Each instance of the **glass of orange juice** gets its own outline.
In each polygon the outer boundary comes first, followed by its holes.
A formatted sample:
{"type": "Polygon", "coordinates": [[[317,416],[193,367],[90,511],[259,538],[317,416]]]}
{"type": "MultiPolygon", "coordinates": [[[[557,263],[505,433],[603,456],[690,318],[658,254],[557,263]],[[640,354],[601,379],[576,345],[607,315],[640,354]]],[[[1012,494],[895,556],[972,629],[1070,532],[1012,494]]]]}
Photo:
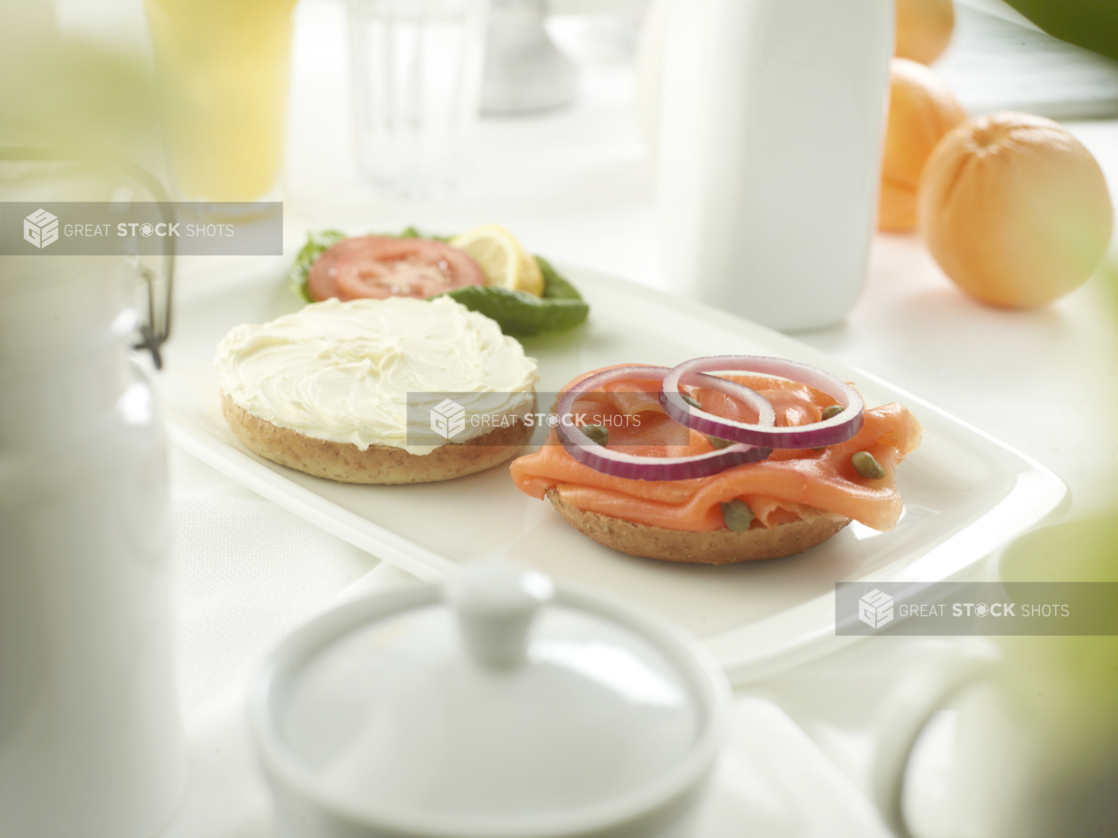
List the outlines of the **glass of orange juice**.
{"type": "Polygon", "coordinates": [[[277,199],[284,153],[291,38],[291,15],[296,0],[145,0],[161,91],[168,150],[174,183],[180,200],[214,202],[244,202],[277,199]]]}

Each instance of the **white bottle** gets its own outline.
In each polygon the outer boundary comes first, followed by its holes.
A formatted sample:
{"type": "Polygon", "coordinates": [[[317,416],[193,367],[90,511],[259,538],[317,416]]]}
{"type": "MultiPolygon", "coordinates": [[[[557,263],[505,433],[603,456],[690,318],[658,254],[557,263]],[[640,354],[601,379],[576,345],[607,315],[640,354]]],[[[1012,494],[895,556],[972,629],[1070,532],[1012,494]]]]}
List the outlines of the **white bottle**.
{"type": "Polygon", "coordinates": [[[658,144],[657,203],[661,253],[669,287],[778,330],[805,330],[839,322],[854,305],[864,280],[875,217],[893,35],[894,0],[668,0],[658,144]]]}
{"type": "Polygon", "coordinates": [[[166,825],[185,789],[185,764],[171,658],[167,555],[169,520],[166,444],[152,391],[129,355],[137,317],[131,306],[136,278],[120,258],[45,256],[0,256],[0,836],[19,838],[148,838],[166,825]]]}

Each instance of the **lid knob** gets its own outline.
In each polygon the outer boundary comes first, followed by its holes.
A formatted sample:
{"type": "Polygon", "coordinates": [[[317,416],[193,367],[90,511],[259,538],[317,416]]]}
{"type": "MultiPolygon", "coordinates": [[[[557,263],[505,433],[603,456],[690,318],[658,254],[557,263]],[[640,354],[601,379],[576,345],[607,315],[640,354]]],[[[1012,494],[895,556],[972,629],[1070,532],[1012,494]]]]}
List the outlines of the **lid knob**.
{"type": "Polygon", "coordinates": [[[539,607],[553,598],[554,586],[549,577],[537,571],[500,566],[468,568],[447,586],[447,598],[455,608],[462,636],[470,656],[483,667],[491,669],[511,669],[526,661],[528,631],[539,607]]]}

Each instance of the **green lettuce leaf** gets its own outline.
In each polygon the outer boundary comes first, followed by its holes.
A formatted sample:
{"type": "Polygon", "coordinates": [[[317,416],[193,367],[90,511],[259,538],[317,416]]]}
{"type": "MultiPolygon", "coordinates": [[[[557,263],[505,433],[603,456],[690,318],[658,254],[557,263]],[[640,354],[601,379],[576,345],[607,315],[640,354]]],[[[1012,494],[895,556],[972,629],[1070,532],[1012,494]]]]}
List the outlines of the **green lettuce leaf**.
{"type": "Polygon", "coordinates": [[[307,242],[299,252],[288,274],[289,287],[296,296],[308,303],[316,302],[309,293],[308,282],[309,271],[313,263],[325,250],[346,237],[341,231],[333,230],[326,230],[319,232],[309,232],[307,242]]]}

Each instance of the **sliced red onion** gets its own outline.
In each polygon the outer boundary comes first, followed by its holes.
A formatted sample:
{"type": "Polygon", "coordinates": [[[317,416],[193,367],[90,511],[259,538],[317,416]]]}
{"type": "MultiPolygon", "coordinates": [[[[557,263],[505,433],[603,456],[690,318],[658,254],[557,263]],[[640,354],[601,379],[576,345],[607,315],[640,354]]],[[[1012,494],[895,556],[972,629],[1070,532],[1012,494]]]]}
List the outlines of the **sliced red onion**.
{"type": "MultiPolygon", "coordinates": [[[[768,457],[770,450],[746,444],[734,444],[722,449],[689,457],[649,457],[628,455],[597,444],[576,425],[570,417],[574,403],[584,395],[611,382],[629,379],[661,381],[671,372],[670,368],[655,366],[629,366],[611,369],[586,378],[563,395],[556,408],[558,422],[556,432],[566,451],[579,462],[602,473],[621,478],[655,481],[680,480],[705,477],[744,463],[757,462],[768,457]]],[[[696,378],[706,387],[715,388],[750,405],[764,417],[769,415],[771,423],[776,415],[767,400],[748,388],[727,380],[701,375],[696,378]]]]}
{"type": "Polygon", "coordinates": [[[857,391],[833,375],[813,366],[785,359],[763,356],[711,356],[688,361],[672,369],[662,382],[660,401],[668,415],[676,421],[698,432],[740,443],[770,448],[794,449],[823,447],[847,441],[856,435],[863,425],[864,403],[857,391]],[[807,385],[834,398],[845,409],[832,418],[808,425],[792,427],[776,427],[768,415],[762,415],[756,424],[742,423],[726,419],[688,405],[681,395],[680,387],[686,385],[712,386],[707,381],[712,377],[704,374],[711,371],[728,372],[745,372],[777,376],[807,385]]]}

